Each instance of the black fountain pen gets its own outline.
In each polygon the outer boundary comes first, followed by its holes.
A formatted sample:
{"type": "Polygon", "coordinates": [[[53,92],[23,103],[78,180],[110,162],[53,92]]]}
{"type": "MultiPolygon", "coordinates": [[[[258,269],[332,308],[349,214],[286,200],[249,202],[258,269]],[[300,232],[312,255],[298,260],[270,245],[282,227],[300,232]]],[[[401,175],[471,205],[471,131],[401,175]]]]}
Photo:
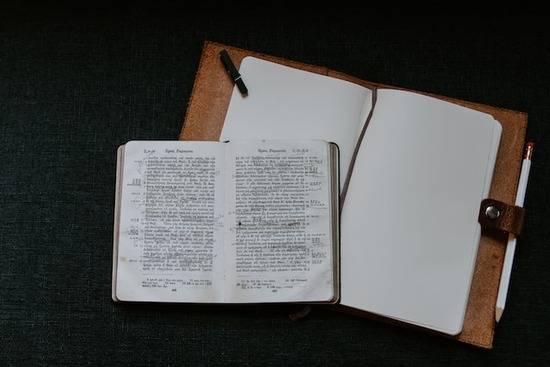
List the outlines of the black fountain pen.
{"type": "Polygon", "coordinates": [[[243,97],[247,96],[248,90],[242,79],[242,78],[232,61],[227,51],[225,50],[220,51],[219,55],[222,62],[226,70],[231,78],[237,86],[240,92],[243,97]]]}

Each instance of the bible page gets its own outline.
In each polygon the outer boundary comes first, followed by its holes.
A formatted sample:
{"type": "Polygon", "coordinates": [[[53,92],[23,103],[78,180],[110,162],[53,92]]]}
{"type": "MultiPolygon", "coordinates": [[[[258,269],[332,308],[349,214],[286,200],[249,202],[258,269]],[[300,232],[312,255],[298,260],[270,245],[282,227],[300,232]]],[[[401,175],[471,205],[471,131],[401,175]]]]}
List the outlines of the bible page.
{"type": "Polygon", "coordinates": [[[285,302],[312,302],[331,301],[335,296],[334,245],[332,235],[331,194],[329,164],[329,143],[322,141],[269,141],[232,141],[227,144],[226,161],[226,186],[225,279],[225,300],[232,303],[285,302]]]}
{"type": "Polygon", "coordinates": [[[116,289],[114,296],[121,301],[161,302],[222,302],[223,262],[223,144],[214,142],[132,141],[125,145],[120,196],[120,211],[118,239],[116,289]]]}
{"type": "Polygon", "coordinates": [[[367,116],[370,111],[372,94],[371,90],[350,82],[286,66],[252,57],[247,57],[242,60],[239,71],[250,92],[244,97],[234,88],[219,141],[239,139],[319,139],[336,143],[340,150],[340,188],[343,185],[355,146],[367,116]]]}

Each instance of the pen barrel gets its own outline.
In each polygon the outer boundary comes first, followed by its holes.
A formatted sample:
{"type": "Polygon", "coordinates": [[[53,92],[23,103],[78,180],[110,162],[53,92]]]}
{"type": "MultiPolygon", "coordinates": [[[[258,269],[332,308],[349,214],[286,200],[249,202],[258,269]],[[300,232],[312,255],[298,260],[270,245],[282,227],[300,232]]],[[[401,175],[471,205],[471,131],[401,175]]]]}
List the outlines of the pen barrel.
{"type": "Polygon", "coordinates": [[[515,205],[523,207],[525,195],[529,177],[529,173],[531,165],[531,160],[527,159],[524,159],[522,165],[519,182],[518,181],[518,186],[516,200],[515,205]]]}

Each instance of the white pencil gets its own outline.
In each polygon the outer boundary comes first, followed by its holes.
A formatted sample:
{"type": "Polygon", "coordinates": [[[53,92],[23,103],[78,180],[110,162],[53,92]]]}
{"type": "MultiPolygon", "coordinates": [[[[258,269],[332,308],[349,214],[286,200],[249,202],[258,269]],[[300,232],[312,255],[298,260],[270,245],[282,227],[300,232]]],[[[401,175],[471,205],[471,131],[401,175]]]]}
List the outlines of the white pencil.
{"type": "MultiPolygon", "coordinates": [[[[505,306],[508,290],[513,261],[516,245],[516,237],[510,233],[507,245],[505,255],[500,281],[495,313],[495,319],[497,323],[501,319],[505,306]]],[[[534,143],[530,142],[526,146],[518,186],[515,205],[522,207],[523,205],[528,181],[532,155],[534,148],[534,143]]]]}

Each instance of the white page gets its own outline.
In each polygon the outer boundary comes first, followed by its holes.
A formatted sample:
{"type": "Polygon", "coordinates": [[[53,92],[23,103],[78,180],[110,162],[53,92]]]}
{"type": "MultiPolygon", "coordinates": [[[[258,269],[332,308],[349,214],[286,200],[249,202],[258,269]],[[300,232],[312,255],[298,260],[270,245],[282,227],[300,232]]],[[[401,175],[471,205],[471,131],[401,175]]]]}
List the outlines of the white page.
{"type": "Polygon", "coordinates": [[[293,68],[251,57],[245,57],[240,66],[240,72],[249,92],[247,97],[242,97],[237,88],[234,89],[220,138],[221,141],[237,139],[319,139],[336,143],[340,148],[341,187],[342,187],[357,139],[370,109],[372,92],[368,89],[349,82],[293,68]]]}
{"type": "Polygon", "coordinates": [[[377,104],[358,155],[341,216],[341,261],[342,277],[341,304],[423,326],[450,334],[461,332],[480,236],[480,227],[477,220],[480,203],[488,194],[501,132],[500,124],[488,115],[436,99],[413,93],[391,90],[379,90],[377,104]]]}
{"type": "Polygon", "coordinates": [[[225,301],[230,303],[287,302],[313,302],[333,300],[335,279],[333,252],[332,217],[329,163],[329,143],[320,140],[297,141],[244,141],[234,140],[226,145],[226,191],[225,274],[225,301]]]}
{"type": "Polygon", "coordinates": [[[117,259],[116,293],[114,297],[121,301],[162,302],[221,302],[223,287],[223,223],[221,219],[223,212],[223,145],[216,142],[134,141],[125,144],[121,194],[117,259]]]}

